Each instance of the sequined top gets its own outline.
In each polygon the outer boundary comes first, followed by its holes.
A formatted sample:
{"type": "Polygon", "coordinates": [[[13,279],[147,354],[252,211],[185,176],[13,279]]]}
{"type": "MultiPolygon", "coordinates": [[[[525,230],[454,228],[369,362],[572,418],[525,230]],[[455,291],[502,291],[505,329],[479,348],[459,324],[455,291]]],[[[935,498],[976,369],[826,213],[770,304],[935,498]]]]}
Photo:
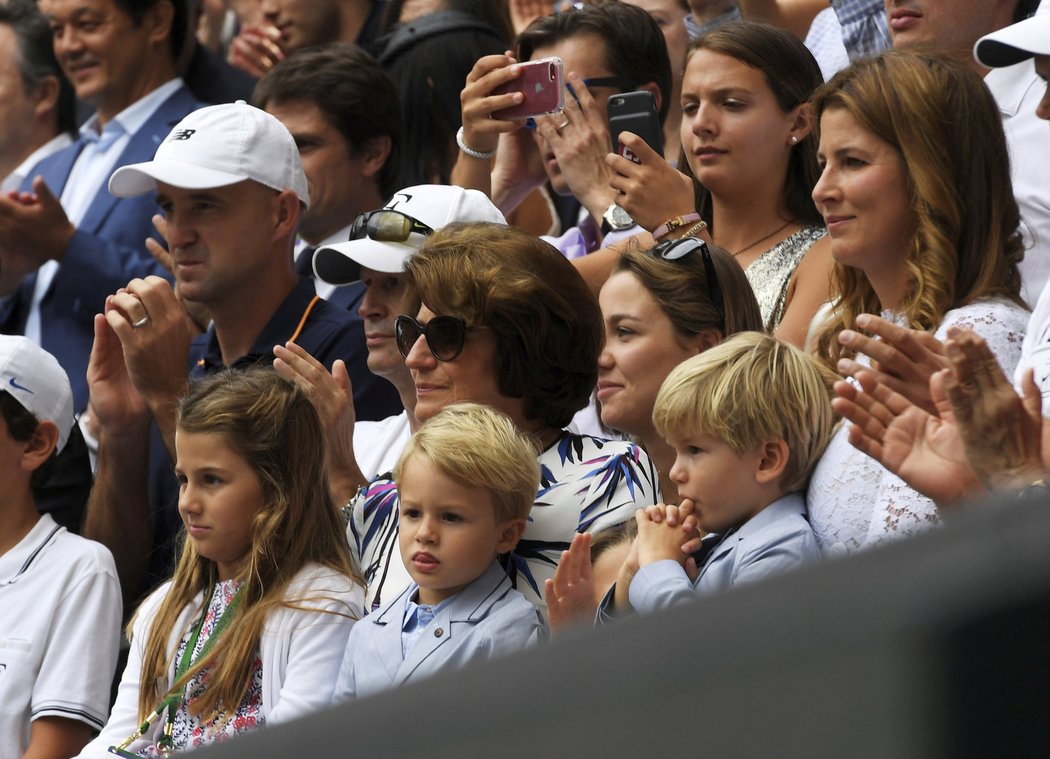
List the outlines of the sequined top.
{"type": "Polygon", "coordinates": [[[771,332],[778,326],[784,315],[787,299],[788,285],[792,275],[805,254],[816,241],[827,235],[826,228],[813,226],[804,226],[797,231],[766,251],[758,258],[745,268],[745,272],[754,292],[759,305],[764,326],[767,331],[771,332]]]}
{"type": "MultiPolygon", "coordinates": [[[[224,720],[221,715],[203,719],[191,714],[188,707],[194,701],[199,698],[207,684],[210,673],[207,668],[191,678],[186,687],[187,698],[182,701],[175,716],[173,739],[177,750],[196,748],[263,725],[265,721],[262,705],[262,659],[257,653],[253,662],[252,681],[242,703],[230,719],[224,720]]],[[[238,590],[238,581],[228,580],[217,583],[206,612],[200,635],[194,649],[194,660],[200,656],[201,651],[238,590]]],[[[175,661],[181,659],[192,635],[191,628],[185,634],[177,649],[175,661]]],[[[163,756],[153,744],[140,752],[143,757],[154,757],[163,756]]]]}

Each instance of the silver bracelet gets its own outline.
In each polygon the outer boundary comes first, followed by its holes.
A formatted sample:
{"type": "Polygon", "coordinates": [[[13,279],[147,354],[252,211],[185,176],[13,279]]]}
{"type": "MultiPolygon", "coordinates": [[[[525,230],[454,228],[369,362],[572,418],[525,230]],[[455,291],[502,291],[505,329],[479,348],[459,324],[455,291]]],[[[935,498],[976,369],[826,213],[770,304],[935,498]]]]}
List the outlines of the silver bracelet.
{"type": "Polygon", "coordinates": [[[461,151],[470,157],[481,160],[485,160],[493,158],[497,152],[496,148],[490,151],[479,151],[471,148],[465,143],[464,136],[464,129],[461,125],[456,134],[456,141],[458,146],[461,151]]]}

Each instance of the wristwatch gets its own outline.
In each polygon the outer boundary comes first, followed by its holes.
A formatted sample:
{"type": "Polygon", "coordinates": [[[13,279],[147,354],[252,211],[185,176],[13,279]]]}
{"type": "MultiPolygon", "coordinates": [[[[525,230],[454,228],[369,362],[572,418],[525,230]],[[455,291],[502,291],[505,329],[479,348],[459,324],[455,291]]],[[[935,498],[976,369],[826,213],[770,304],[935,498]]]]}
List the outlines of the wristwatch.
{"type": "Polygon", "coordinates": [[[614,202],[603,214],[603,220],[601,226],[601,232],[603,236],[615,231],[623,231],[635,225],[633,218],[629,215],[627,211],[614,202]]]}

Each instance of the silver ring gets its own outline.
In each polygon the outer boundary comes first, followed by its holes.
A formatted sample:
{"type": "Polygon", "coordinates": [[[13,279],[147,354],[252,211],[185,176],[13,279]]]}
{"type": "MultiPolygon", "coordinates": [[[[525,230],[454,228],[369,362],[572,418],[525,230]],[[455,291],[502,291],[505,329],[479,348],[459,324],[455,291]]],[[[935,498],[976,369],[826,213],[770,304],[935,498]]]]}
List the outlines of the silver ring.
{"type": "Polygon", "coordinates": [[[561,130],[570,124],[570,121],[567,117],[564,122],[562,124],[558,125],[555,127],[556,131],[560,132],[561,130]]]}
{"type": "Polygon", "coordinates": [[[150,318],[147,314],[140,319],[132,323],[132,327],[136,329],[145,326],[150,320],[150,318]]]}

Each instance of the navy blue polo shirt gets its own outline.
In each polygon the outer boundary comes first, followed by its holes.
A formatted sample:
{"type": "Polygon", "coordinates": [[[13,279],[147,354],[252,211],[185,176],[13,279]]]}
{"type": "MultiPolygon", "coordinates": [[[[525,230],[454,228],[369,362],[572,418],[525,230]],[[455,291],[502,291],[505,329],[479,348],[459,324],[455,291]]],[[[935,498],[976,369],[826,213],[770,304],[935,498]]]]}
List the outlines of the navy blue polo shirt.
{"type": "MultiPolygon", "coordinates": [[[[330,369],[336,359],[344,359],[351,379],[357,419],[376,420],[400,413],[402,408],[397,391],[391,383],[371,373],[367,367],[367,352],[362,321],[356,313],[333,305],[317,297],[312,281],[301,278],[295,288],[282,303],[256,339],[247,354],[233,362],[230,368],[245,368],[256,365],[272,366],[274,345],[282,345],[294,337],[296,343],[330,369]]],[[[182,525],[177,509],[178,484],[159,433],[154,425],[151,438],[149,497],[154,523],[154,551],[151,557],[147,588],[151,588],[172,575],[178,548],[175,541],[182,525]]],[[[191,378],[211,375],[226,368],[213,327],[193,340],[189,352],[189,374],[191,378]]]]}

